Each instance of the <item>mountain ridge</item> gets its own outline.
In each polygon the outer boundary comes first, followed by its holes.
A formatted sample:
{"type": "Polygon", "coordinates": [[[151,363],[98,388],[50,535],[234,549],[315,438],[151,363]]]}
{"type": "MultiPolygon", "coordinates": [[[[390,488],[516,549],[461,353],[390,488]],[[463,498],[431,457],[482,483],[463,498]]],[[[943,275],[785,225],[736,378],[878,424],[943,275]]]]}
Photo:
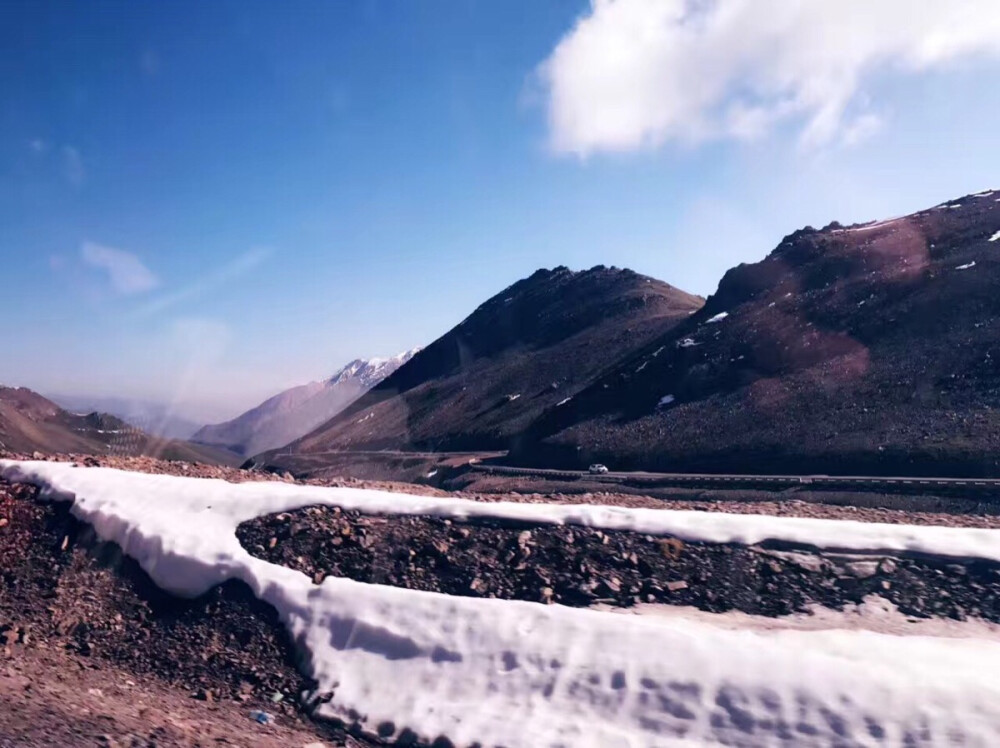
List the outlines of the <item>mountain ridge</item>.
{"type": "Polygon", "coordinates": [[[356,359],[343,366],[329,378],[290,388],[273,396],[251,409],[228,421],[203,427],[191,437],[195,443],[223,447],[244,456],[250,456],[266,450],[278,448],[302,436],[319,424],[334,416],[356,399],[408,361],[420,348],[415,348],[392,357],[384,358],[356,359]]]}
{"type": "Polygon", "coordinates": [[[792,465],[801,472],[999,475],[1000,383],[1000,299],[994,291],[1000,281],[1000,193],[988,191],[955,199],[906,216],[847,227],[832,223],[822,229],[807,227],[785,237],[763,260],[731,268],[697,314],[635,352],[561,409],[545,412],[529,427],[510,459],[523,464],[577,466],[599,460],[619,469],[724,472],[780,472],[792,465]]]}
{"type": "Polygon", "coordinates": [[[602,266],[575,272],[561,265],[553,269],[541,269],[496,294],[333,419],[288,446],[287,451],[304,453],[334,449],[492,449],[504,446],[546,406],[570,396],[620,351],[634,346],[700,308],[703,299],[629,270],[602,266]]]}
{"type": "Polygon", "coordinates": [[[28,388],[0,386],[0,448],[11,452],[30,453],[37,451],[45,453],[66,454],[72,453],[127,456],[146,455],[165,459],[221,465],[234,465],[239,461],[235,455],[219,450],[195,445],[182,441],[153,436],[113,415],[96,412],[80,414],[68,412],[46,398],[28,388]]]}

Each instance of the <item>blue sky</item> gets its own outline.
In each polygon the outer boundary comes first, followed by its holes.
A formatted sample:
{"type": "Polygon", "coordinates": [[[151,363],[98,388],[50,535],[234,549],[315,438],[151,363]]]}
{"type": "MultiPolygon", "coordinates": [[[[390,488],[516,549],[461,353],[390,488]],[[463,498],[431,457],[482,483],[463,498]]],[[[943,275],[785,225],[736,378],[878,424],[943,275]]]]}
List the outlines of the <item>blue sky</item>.
{"type": "Polygon", "coordinates": [[[0,311],[4,338],[0,382],[51,392],[138,396],[175,402],[181,412],[210,419],[231,415],[284,387],[328,375],[350,358],[390,354],[432,341],[495,292],[542,266],[623,265],[707,296],[728,266],[762,258],[782,236],[807,223],[852,222],[898,214],[1000,184],[997,10],[978,0],[958,0],[899,25],[900,0],[860,4],[850,0],[783,16],[785,5],[741,20],[741,0],[720,0],[729,16],[680,0],[432,3],[108,2],[9,3],[0,10],[0,311]],[[692,25],[676,14],[706,14],[692,25]]]}

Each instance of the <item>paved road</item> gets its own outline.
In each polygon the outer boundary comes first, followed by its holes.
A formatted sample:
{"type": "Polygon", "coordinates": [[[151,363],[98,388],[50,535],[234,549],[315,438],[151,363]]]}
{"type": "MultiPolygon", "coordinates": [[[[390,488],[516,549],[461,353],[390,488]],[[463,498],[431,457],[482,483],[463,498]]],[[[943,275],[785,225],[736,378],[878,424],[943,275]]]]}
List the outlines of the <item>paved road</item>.
{"type": "Polygon", "coordinates": [[[472,469],[489,473],[557,479],[575,480],[584,477],[597,482],[673,486],[777,489],[806,486],[825,489],[880,490],[910,493],[933,491],[984,493],[1000,493],[1000,479],[927,477],[845,476],[814,475],[810,476],[665,473],[635,472],[612,472],[592,476],[588,471],[540,469],[486,465],[471,465],[472,469]]]}

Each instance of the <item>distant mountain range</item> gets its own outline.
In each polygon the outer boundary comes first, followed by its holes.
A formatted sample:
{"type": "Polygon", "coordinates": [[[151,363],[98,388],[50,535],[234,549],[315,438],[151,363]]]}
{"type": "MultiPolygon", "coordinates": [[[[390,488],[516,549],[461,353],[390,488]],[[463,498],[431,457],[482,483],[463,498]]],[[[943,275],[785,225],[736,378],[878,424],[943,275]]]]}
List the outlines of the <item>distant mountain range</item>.
{"type": "Polygon", "coordinates": [[[680,323],[701,307],[705,300],[629,270],[599,266],[579,273],[563,267],[540,271],[502,291],[327,423],[287,448],[298,454],[350,449],[436,450],[507,449],[544,411],[569,401],[610,365],[680,323]]]}
{"type": "Polygon", "coordinates": [[[561,268],[539,271],[488,300],[469,317],[336,416],[265,460],[315,466],[331,451],[510,450],[509,461],[540,466],[582,467],[595,460],[622,469],[719,471],[1000,475],[1000,192],[989,191],[960,198],[908,216],[860,225],[802,229],[786,237],[764,260],[730,269],[707,301],[631,271],[600,267],[580,273],[561,268]]]}
{"type": "Polygon", "coordinates": [[[69,453],[126,456],[147,455],[164,459],[227,465],[236,464],[240,459],[230,452],[151,435],[109,414],[94,412],[83,414],[68,412],[49,400],[26,388],[0,387],[0,449],[16,452],[69,453]]]}
{"type": "Polygon", "coordinates": [[[1000,192],[988,191],[953,200],[907,216],[851,226],[806,227],[787,236],[764,260],[729,269],[708,301],[629,270],[600,266],[578,273],[563,267],[538,271],[492,297],[429,346],[388,359],[355,360],[327,380],[289,389],[227,423],[203,427],[193,437],[203,448],[156,438],[107,416],[73,415],[28,390],[0,389],[0,440],[8,449],[54,451],[130,450],[223,448],[281,468],[320,467],[333,455],[386,450],[399,453],[507,450],[509,463],[577,468],[599,461],[613,468],[663,471],[1000,475],[1000,192]]]}
{"type": "Polygon", "coordinates": [[[327,380],[298,386],[280,393],[234,419],[220,424],[206,426],[193,435],[192,440],[198,443],[222,447],[246,456],[283,446],[307,433],[336,415],[355,400],[411,359],[420,349],[414,349],[390,358],[357,359],[346,365],[327,380]]]}
{"type": "Polygon", "coordinates": [[[176,414],[170,405],[131,398],[115,397],[49,394],[45,396],[67,410],[77,413],[101,412],[116,416],[131,425],[139,428],[152,435],[178,439],[189,439],[203,424],[194,421],[176,414]]]}

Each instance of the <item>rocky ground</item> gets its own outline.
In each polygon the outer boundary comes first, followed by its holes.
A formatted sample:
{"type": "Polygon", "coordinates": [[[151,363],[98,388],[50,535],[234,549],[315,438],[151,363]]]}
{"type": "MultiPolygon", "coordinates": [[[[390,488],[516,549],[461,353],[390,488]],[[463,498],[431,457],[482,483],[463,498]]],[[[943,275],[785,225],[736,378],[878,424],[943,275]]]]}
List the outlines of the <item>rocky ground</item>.
{"type": "MultiPolygon", "coordinates": [[[[224,584],[198,600],[181,600],[162,593],[116,546],[100,542],[61,505],[38,502],[34,488],[0,483],[0,748],[11,746],[377,745],[379,741],[308,719],[310,702],[299,697],[311,687],[296,667],[294,653],[271,607],[260,603],[239,583],[224,584]],[[250,718],[252,710],[268,711],[274,722],[263,726],[250,718]]],[[[426,517],[382,517],[315,507],[246,522],[238,531],[241,542],[256,556],[301,570],[317,582],[329,576],[453,594],[633,610],[652,603],[773,616],[822,607],[847,608],[877,595],[907,615],[1000,621],[1000,568],[984,563],[948,563],[915,557],[817,555],[808,549],[685,543],[676,539],[566,527],[514,525],[490,521],[456,522],[426,517]]],[[[544,501],[829,517],[863,521],[1000,527],[1000,518],[984,513],[913,512],[789,501],[773,495],[716,502],[689,495],[663,499],[621,494],[446,493],[432,487],[330,478],[308,482],[462,497],[484,501],[544,501]]],[[[233,481],[293,482],[292,476],[147,458],[75,456],[76,464],[233,481]]]]}
{"type": "Polygon", "coordinates": [[[678,539],[569,526],[523,525],[484,520],[458,522],[431,517],[372,517],[325,507],[314,507],[256,519],[241,525],[237,533],[243,546],[255,556],[300,570],[319,582],[327,576],[349,577],[353,580],[457,595],[517,599],[576,606],[601,603],[627,607],[644,602],[686,605],[712,612],[737,611],[774,617],[807,610],[816,605],[838,609],[877,594],[907,615],[1000,620],[1000,565],[980,561],[960,563],[908,556],[869,556],[821,553],[799,548],[682,542],[678,539]]]}
{"type": "Polygon", "coordinates": [[[0,484],[0,703],[9,707],[0,710],[0,745],[306,745],[324,740],[326,745],[345,745],[349,737],[335,727],[314,724],[305,717],[310,705],[299,698],[311,685],[297,670],[293,651],[272,608],[257,601],[243,584],[227,583],[196,600],[182,600],[161,592],[117,546],[97,541],[89,527],[74,520],[65,505],[40,503],[32,487],[0,484]],[[250,718],[253,710],[269,712],[275,724],[262,725],[250,718]]]}

